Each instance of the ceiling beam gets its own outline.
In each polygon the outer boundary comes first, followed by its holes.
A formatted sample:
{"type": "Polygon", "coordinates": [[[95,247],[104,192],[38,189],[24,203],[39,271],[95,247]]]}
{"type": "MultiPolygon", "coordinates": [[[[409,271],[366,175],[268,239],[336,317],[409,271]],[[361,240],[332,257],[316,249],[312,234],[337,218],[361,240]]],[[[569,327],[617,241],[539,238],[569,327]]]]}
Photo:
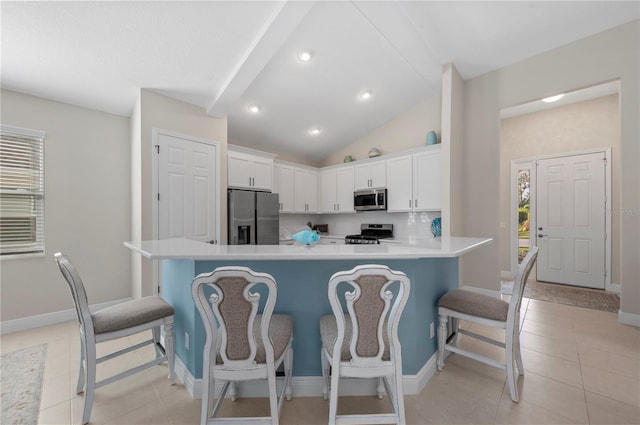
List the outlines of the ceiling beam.
{"type": "Polygon", "coordinates": [[[315,1],[283,1],[277,5],[274,11],[265,22],[249,47],[235,67],[217,94],[213,102],[207,107],[207,114],[216,117],[227,115],[234,102],[242,95],[301,22],[315,3],[315,1]]]}

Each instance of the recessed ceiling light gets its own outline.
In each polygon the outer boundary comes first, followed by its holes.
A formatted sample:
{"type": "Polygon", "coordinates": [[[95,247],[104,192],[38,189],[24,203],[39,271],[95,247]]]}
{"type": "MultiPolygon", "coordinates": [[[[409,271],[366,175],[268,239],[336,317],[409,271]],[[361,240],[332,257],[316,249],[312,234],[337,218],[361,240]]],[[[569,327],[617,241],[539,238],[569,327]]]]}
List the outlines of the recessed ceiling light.
{"type": "Polygon", "coordinates": [[[248,110],[253,113],[257,113],[261,111],[261,107],[260,106],[255,104],[252,104],[248,106],[248,110]]]}
{"type": "Polygon", "coordinates": [[[314,135],[314,136],[320,134],[322,129],[315,127],[309,130],[309,134],[314,135]]]}
{"type": "Polygon", "coordinates": [[[565,95],[563,94],[558,94],[560,95],[550,96],[552,97],[543,98],[542,101],[545,102],[549,103],[554,102],[560,99],[565,95]]]}
{"type": "Polygon", "coordinates": [[[312,55],[310,51],[306,50],[301,50],[303,51],[298,52],[297,56],[299,61],[303,62],[307,62],[311,59],[312,55]]]}
{"type": "Polygon", "coordinates": [[[363,100],[368,100],[371,98],[372,94],[373,93],[369,90],[365,90],[360,94],[360,98],[363,100]]]}

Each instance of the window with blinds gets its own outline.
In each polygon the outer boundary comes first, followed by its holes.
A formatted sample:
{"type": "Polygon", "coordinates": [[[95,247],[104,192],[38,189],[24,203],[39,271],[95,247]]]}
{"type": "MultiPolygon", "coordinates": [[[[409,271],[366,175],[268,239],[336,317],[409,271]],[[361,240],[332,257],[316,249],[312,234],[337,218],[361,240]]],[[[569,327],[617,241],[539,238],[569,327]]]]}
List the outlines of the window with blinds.
{"type": "Polygon", "coordinates": [[[44,253],[44,163],[43,148],[45,134],[40,132],[4,126],[0,126],[0,255],[44,253]]]}

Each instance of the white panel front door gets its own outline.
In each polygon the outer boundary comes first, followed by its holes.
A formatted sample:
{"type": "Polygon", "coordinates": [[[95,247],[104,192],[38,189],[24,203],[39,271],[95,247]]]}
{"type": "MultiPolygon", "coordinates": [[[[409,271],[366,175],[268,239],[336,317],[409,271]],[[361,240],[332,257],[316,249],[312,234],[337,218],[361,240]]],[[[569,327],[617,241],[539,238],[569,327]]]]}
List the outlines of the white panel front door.
{"type": "Polygon", "coordinates": [[[605,289],[605,266],[606,262],[605,247],[605,154],[602,152],[541,160],[537,161],[537,226],[535,230],[540,251],[537,262],[537,280],[600,289],[605,289]]]}
{"type": "Polygon", "coordinates": [[[216,200],[215,196],[216,178],[215,168],[216,160],[216,150],[215,146],[175,136],[159,133],[157,141],[159,147],[158,160],[158,239],[184,237],[205,242],[217,239],[216,230],[216,200]]]}

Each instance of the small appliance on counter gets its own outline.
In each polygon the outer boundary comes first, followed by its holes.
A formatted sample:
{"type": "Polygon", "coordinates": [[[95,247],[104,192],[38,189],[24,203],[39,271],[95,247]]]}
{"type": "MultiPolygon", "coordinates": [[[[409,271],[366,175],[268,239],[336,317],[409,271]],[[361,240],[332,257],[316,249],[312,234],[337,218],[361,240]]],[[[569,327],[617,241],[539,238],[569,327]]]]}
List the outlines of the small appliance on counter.
{"type": "Polygon", "coordinates": [[[243,190],[228,190],[228,245],[279,245],[279,201],[278,194],[243,190]]]}
{"type": "Polygon", "coordinates": [[[347,235],[345,238],[345,244],[378,244],[380,243],[379,239],[393,238],[393,224],[361,224],[361,233],[357,235],[347,235]]]}

